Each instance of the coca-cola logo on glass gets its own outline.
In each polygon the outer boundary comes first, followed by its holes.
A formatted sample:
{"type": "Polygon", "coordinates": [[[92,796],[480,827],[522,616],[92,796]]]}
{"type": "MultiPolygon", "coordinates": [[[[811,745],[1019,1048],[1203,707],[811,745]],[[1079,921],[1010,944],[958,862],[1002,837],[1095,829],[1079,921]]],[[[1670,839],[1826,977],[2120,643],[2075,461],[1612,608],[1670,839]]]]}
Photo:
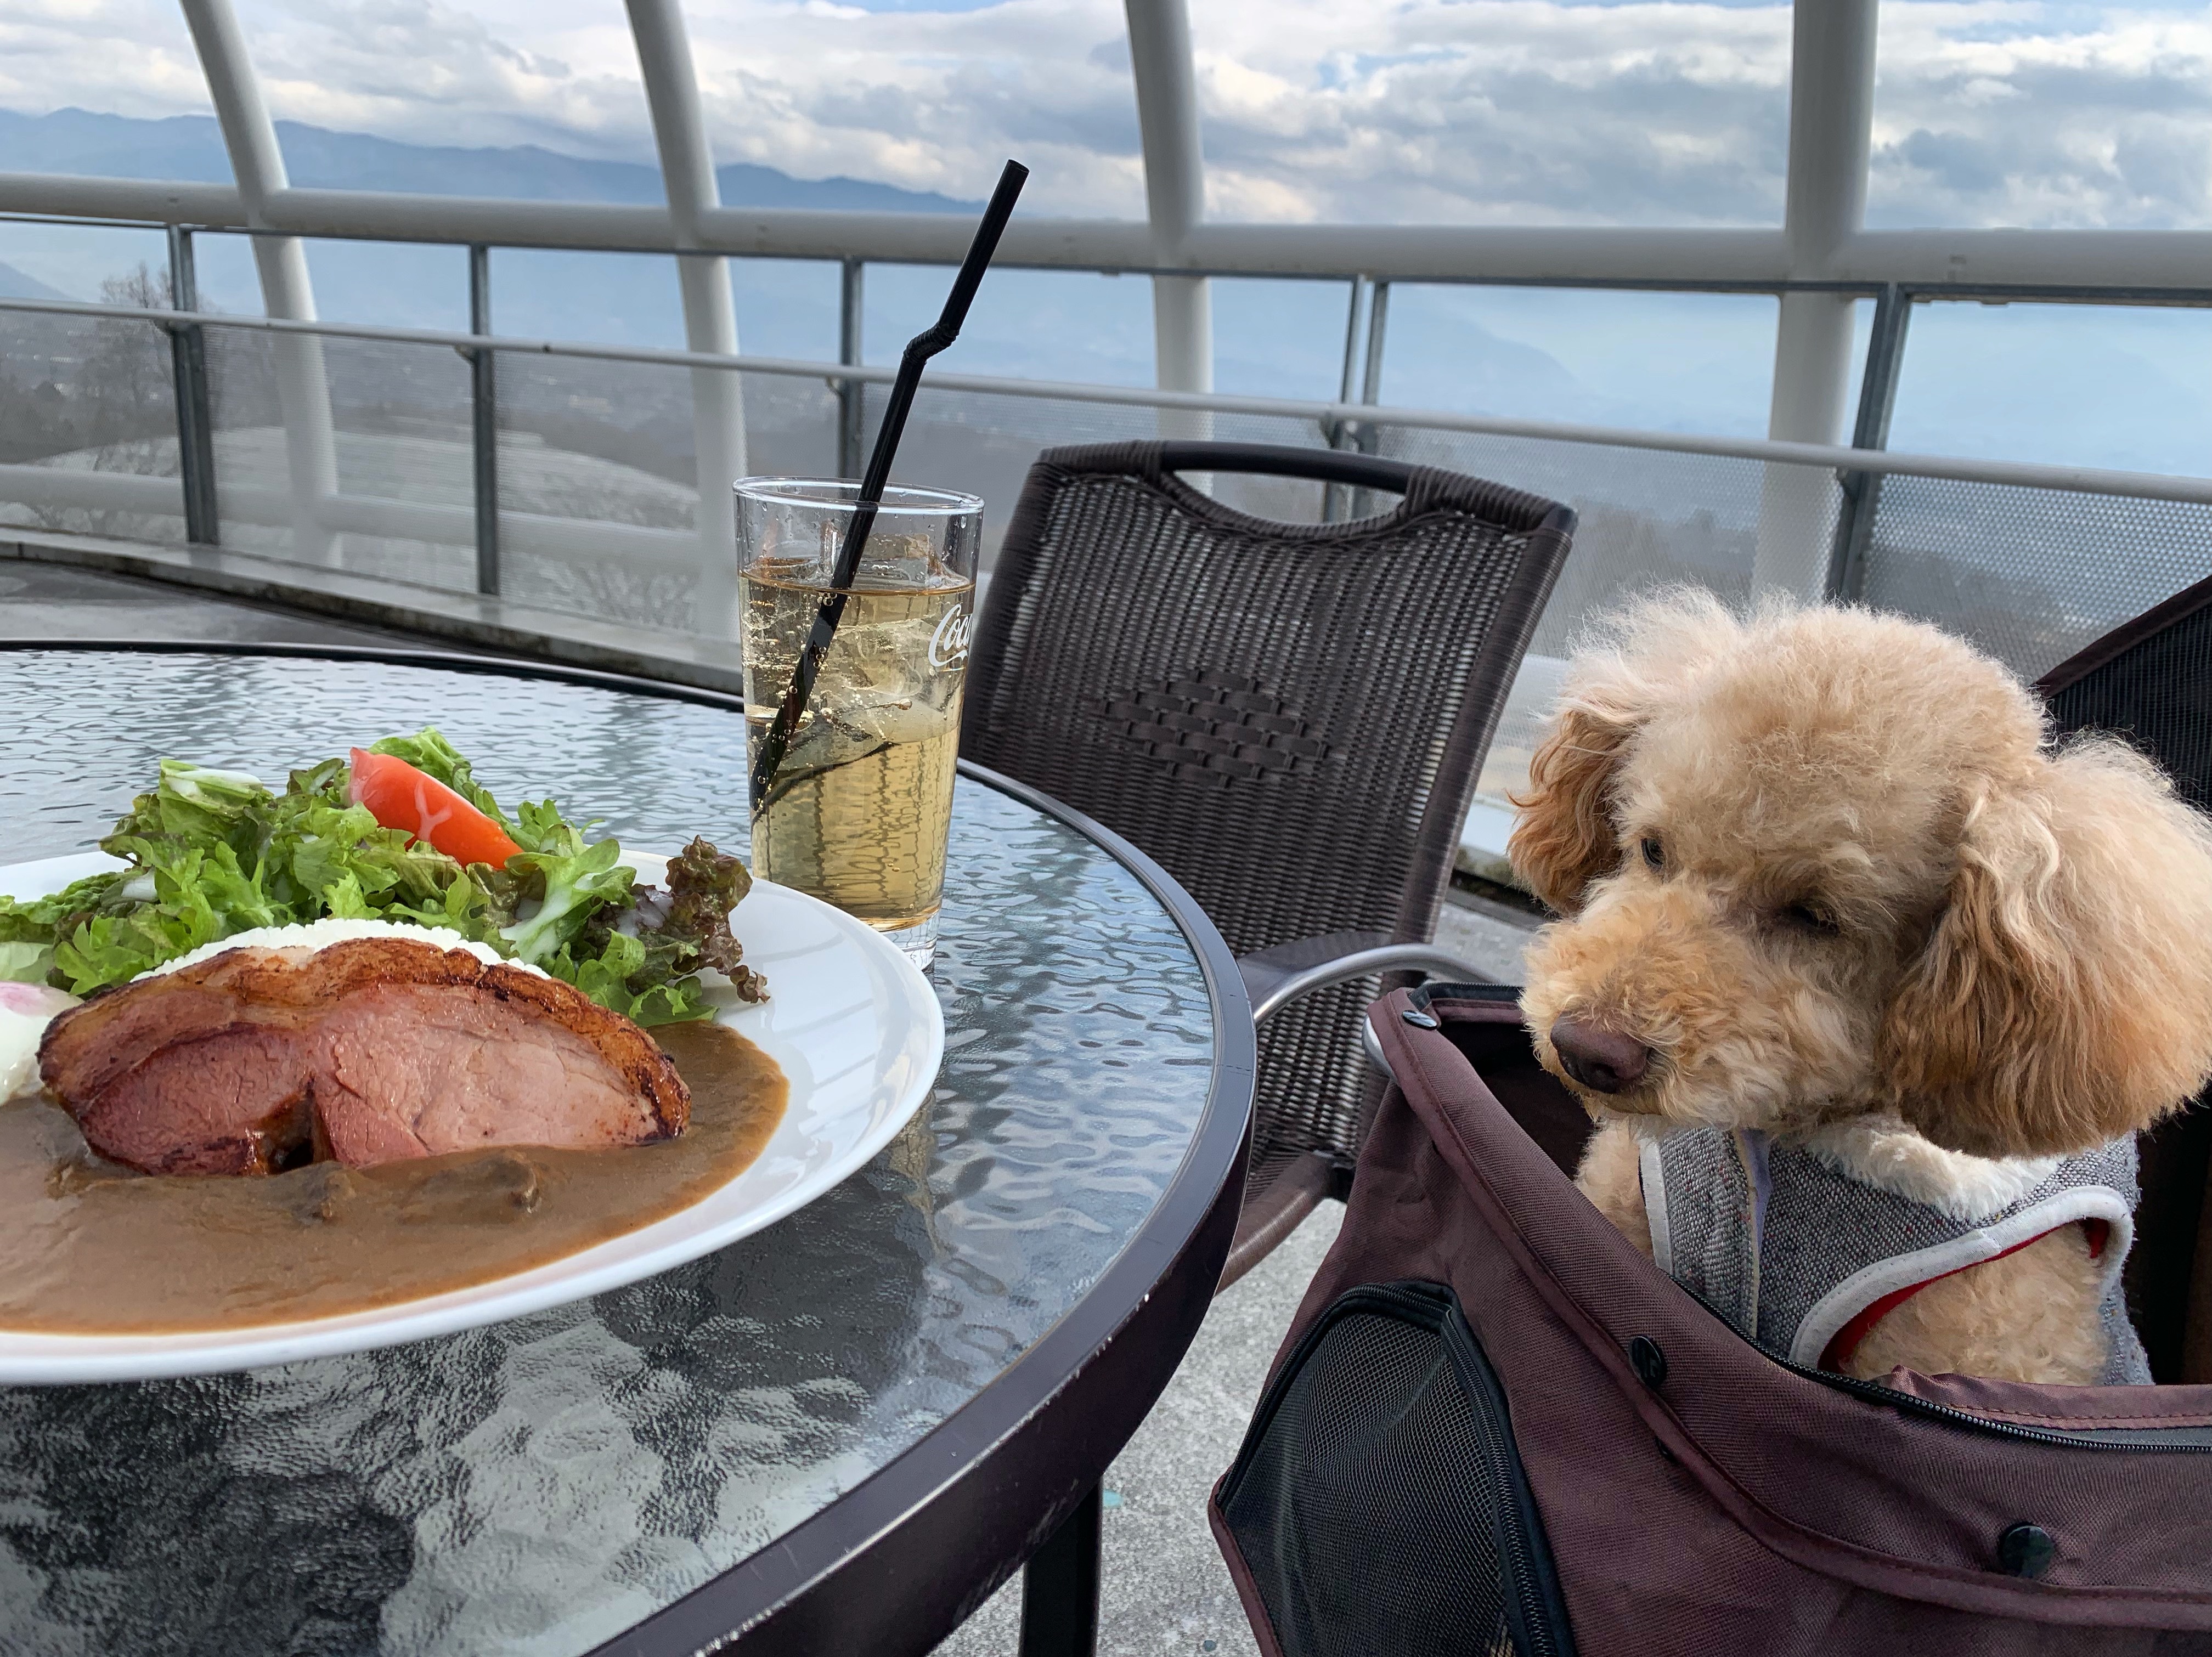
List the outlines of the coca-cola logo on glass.
{"type": "Polygon", "coordinates": [[[939,622],[932,637],[929,648],[929,659],[933,668],[942,669],[966,661],[974,628],[974,615],[970,612],[955,610],[947,612],[939,622]]]}

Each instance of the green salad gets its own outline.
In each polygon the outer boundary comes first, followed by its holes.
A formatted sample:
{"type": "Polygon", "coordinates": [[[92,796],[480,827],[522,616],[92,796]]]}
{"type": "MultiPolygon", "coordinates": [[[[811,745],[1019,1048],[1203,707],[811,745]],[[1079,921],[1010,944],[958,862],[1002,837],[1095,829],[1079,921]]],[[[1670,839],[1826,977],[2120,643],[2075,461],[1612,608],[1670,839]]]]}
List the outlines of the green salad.
{"type": "Polygon", "coordinates": [[[154,791],[139,796],[100,847],[130,866],[87,877],[54,895],[23,901],[0,896],[0,978],[46,982],[80,995],[125,982],[156,965],[241,932],[336,917],[447,928],[570,982],[599,1003],[646,1026],[708,1017],[700,971],[724,973],[744,999],[762,999],[765,985],[742,961],[729,916],[751,883],[743,863],[697,837],[670,862],[666,888],[641,886],[614,839],[590,840],[591,823],[571,823],[551,800],[520,803],[510,815],[475,780],[470,763],[433,727],[291,773],[281,792],[249,775],[164,758],[154,791]]]}

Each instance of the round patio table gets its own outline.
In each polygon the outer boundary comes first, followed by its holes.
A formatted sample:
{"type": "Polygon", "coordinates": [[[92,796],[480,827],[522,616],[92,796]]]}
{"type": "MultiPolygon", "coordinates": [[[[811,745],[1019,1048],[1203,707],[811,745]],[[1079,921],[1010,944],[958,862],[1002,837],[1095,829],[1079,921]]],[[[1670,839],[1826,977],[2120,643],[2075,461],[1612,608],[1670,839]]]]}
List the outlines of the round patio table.
{"type": "MultiPolygon", "coordinates": [[[[709,1650],[925,1653],[1036,1551],[1071,1599],[1028,1608],[1028,1645],[1088,1649],[1098,1478],[1164,1387],[1205,1313],[1233,1230],[1251,1096],[1252,1031],[1245,994],[1221,938],[1175,883],[1128,844],[1013,782],[963,766],[933,983],[945,1011],[946,1059],[929,1100],[884,1153],[827,1196],[733,1247],[626,1289],[454,1336],[345,1357],[194,1380],[0,1390],[0,1651],[50,1653],[687,1654],[709,1650]]],[[[0,708],[0,841],[10,862],[89,848],[171,755],[272,776],[383,735],[439,725],[503,797],[549,795],[638,847],[745,841],[744,716],[735,698],[604,675],[422,653],[254,646],[104,645],[9,651],[0,708]]]]}

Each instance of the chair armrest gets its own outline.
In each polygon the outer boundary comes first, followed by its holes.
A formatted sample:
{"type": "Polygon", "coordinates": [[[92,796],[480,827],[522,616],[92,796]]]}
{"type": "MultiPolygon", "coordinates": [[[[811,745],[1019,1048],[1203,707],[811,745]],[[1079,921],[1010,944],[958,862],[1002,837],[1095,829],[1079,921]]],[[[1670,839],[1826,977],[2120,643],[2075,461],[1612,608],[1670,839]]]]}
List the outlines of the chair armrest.
{"type": "Polygon", "coordinates": [[[1305,969],[1335,961],[1357,951],[1389,945],[1392,941],[1389,933],[1377,931],[1346,931],[1290,941],[1239,956],[1237,963],[1249,999],[1255,1007],[1284,983],[1305,969]]]}
{"type": "Polygon", "coordinates": [[[1259,1025],[1292,1002],[1316,991],[1382,972],[1413,971],[1459,981],[1496,982],[1489,974],[1429,944],[1390,944],[1383,934],[1350,932],[1279,945],[1239,959],[1238,965],[1252,999],[1255,1023],[1259,1025]]]}

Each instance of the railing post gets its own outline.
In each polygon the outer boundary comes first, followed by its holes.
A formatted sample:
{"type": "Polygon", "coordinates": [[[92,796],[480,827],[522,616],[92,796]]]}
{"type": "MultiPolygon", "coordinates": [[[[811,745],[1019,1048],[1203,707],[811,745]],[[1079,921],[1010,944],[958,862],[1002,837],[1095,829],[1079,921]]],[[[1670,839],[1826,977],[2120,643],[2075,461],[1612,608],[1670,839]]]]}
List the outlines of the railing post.
{"type": "MultiPolygon", "coordinates": [[[[1147,209],[1155,265],[1167,271],[1186,265],[1185,242],[1204,215],[1204,173],[1194,63],[1185,0],[1124,0],[1146,179],[1147,209]]],[[[1158,273],[1153,277],[1156,384],[1160,389],[1204,392],[1212,388],[1212,342],[1210,283],[1205,276],[1158,273]]],[[[1162,437],[1205,440],[1212,434],[1212,418],[1207,411],[1160,410],[1156,416],[1162,437]]]]}
{"type": "MultiPolygon", "coordinates": [[[[203,328],[197,323],[180,323],[169,326],[179,448],[179,469],[187,541],[195,544],[218,545],[220,534],[212,437],[211,410],[203,328]]],[[[167,228],[172,309],[190,313],[198,309],[191,230],[173,224],[167,228]]]]}
{"type": "MultiPolygon", "coordinates": [[[[1376,281],[1372,286],[1359,402],[1370,407],[1379,404],[1389,286],[1389,281],[1376,281]]],[[[1360,422],[1358,446],[1362,452],[1376,453],[1380,434],[1373,422],[1360,422]]]]}
{"type": "MultiPolygon", "coordinates": [[[[500,505],[495,352],[488,346],[470,351],[477,587],[481,594],[495,595],[500,592],[500,505]]],[[[478,243],[469,247],[470,332],[489,337],[492,332],[489,246],[478,243]]]]}
{"type": "MultiPolygon", "coordinates": [[[[316,313],[304,244],[295,236],[269,234],[267,203],[289,188],[282,151],[230,0],[183,0],[185,19],[202,63],[244,209],[268,316],[313,324],[316,313]]],[[[340,564],[341,537],[324,521],[327,501],[339,492],[336,435],[323,340],[311,334],[285,334],[271,342],[293,506],[293,556],[332,567],[340,564]]]]}
{"type": "MultiPolygon", "coordinates": [[[[1370,408],[1379,404],[1390,282],[1380,280],[1372,284],[1359,402],[1370,408]]],[[[1374,421],[1361,421],[1358,427],[1356,447],[1363,453],[1374,454],[1379,452],[1380,428],[1374,421]]],[[[1376,509],[1372,491],[1360,489],[1354,492],[1351,513],[1355,518],[1372,515],[1376,509]]]]}
{"type": "MultiPolygon", "coordinates": [[[[1360,330],[1362,305],[1369,283],[1364,276],[1354,275],[1351,283],[1337,402],[1341,404],[1352,402],[1360,357],[1360,330]]],[[[1324,524],[1344,520],[1350,491],[1342,486],[1332,483],[1324,485],[1321,519],[1324,524]]],[[[1331,449],[1344,448],[1349,438],[1352,446],[1358,447],[1357,424],[1333,416],[1323,424],[1322,436],[1331,449]]]]}
{"type": "MultiPolygon", "coordinates": [[[[1885,284],[1876,300],[1851,446],[1873,450],[1886,449],[1905,344],[1911,301],[1909,293],[1896,283],[1885,284]]],[[[1880,473],[1850,470],[1838,477],[1843,498],[1824,591],[1831,601],[1855,602],[1863,595],[1866,562],[1884,479],[1880,473]]]]}
{"type": "MultiPolygon", "coordinates": [[[[1839,253],[1863,227],[1869,154],[1878,15],[1877,0],[1797,0],[1794,6],[1784,232],[1792,281],[1814,283],[1832,278],[1839,253]]],[[[1832,445],[1841,436],[1847,403],[1854,300],[1850,294],[1800,287],[1783,293],[1779,301],[1767,436],[1778,440],[1832,445]]],[[[1816,469],[1771,464],[1764,468],[1759,526],[1752,572],[1753,587],[1809,598],[1820,590],[1828,561],[1824,540],[1836,502],[1831,477],[1816,469]]]]}
{"type": "MultiPolygon", "coordinates": [[[[865,389],[862,382],[848,378],[838,382],[837,466],[840,477],[858,478],[863,467],[865,389]]],[[[841,261],[841,281],[839,361],[844,366],[858,366],[862,362],[863,335],[864,260],[849,258],[841,261]]]]}

